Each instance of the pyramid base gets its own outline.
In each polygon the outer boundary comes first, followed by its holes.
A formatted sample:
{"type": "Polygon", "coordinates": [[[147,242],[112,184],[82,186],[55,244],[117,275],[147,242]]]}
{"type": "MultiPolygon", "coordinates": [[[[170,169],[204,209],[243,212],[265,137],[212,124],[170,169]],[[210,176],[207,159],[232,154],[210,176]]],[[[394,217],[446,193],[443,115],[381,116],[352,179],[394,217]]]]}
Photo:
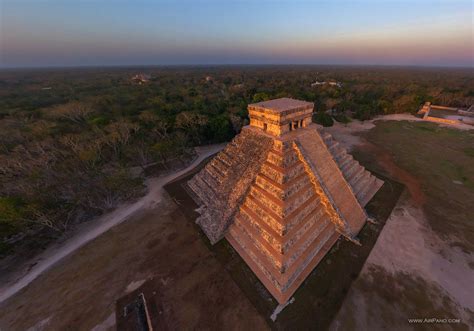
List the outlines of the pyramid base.
{"type": "Polygon", "coordinates": [[[265,275],[257,265],[246,252],[244,248],[238,243],[229,232],[225,237],[228,241],[250,268],[265,287],[269,291],[279,304],[285,304],[291,297],[308,276],[319,263],[337,241],[341,233],[335,232],[327,241],[316,255],[289,287],[285,292],[281,292],[265,275]]]}

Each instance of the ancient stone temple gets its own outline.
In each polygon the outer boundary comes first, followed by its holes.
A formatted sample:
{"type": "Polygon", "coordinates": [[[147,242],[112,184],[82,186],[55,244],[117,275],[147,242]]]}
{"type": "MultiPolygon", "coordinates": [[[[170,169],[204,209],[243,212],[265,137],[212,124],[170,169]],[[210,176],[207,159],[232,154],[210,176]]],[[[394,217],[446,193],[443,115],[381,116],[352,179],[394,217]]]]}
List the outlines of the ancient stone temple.
{"type": "Polygon", "coordinates": [[[384,183],[367,171],[344,150],[329,134],[320,132],[315,124],[310,123],[314,104],[287,98],[282,98],[248,105],[250,124],[237,136],[195,176],[187,183],[199,205],[200,217],[196,220],[213,244],[225,237],[245,261],[279,303],[286,302],[329,250],[341,235],[353,241],[367,220],[367,215],[363,208],[384,183]]]}

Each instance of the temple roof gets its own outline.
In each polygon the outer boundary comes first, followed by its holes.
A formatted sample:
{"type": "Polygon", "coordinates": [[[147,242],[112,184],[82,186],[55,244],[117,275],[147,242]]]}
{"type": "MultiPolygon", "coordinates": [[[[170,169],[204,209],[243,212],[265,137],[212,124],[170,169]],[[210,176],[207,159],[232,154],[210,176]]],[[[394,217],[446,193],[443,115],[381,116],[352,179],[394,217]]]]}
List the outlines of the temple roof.
{"type": "Polygon", "coordinates": [[[280,98],[256,103],[252,104],[249,104],[249,107],[261,108],[275,112],[283,112],[296,109],[314,107],[314,103],[294,99],[288,98],[280,98]]]}

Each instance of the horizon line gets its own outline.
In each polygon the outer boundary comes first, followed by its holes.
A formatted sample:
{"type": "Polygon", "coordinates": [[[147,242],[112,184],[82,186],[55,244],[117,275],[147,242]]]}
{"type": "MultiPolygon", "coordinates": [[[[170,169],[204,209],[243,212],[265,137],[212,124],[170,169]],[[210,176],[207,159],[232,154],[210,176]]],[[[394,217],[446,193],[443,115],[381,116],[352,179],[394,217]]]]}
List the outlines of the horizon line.
{"type": "Polygon", "coordinates": [[[83,65],[56,65],[34,66],[36,65],[28,66],[0,66],[0,70],[31,69],[75,69],[98,68],[133,68],[137,67],[141,68],[146,67],[253,67],[258,66],[262,67],[269,66],[303,66],[352,67],[398,67],[421,68],[441,68],[474,69],[474,65],[458,65],[454,64],[448,65],[440,65],[430,64],[430,65],[414,64],[344,64],[300,63],[266,63],[268,64],[258,63],[252,64],[246,63],[212,64],[197,63],[193,64],[111,64],[83,65]]]}

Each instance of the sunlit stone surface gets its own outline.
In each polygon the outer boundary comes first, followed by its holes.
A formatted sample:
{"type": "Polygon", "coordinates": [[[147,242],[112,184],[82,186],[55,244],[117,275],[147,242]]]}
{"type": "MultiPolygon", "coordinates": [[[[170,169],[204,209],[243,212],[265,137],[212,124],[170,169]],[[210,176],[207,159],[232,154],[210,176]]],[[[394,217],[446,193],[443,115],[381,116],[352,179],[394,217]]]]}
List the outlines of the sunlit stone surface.
{"type": "Polygon", "coordinates": [[[308,102],[286,98],[282,98],[249,105],[250,125],[244,128],[206,167],[187,183],[200,207],[200,217],[196,220],[213,244],[225,237],[245,261],[279,303],[285,303],[338,239],[340,234],[356,242],[356,236],[366,222],[367,216],[363,208],[384,183],[368,172],[356,161],[328,134],[321,134],[311,120],[314,105],[308,102]]]}

